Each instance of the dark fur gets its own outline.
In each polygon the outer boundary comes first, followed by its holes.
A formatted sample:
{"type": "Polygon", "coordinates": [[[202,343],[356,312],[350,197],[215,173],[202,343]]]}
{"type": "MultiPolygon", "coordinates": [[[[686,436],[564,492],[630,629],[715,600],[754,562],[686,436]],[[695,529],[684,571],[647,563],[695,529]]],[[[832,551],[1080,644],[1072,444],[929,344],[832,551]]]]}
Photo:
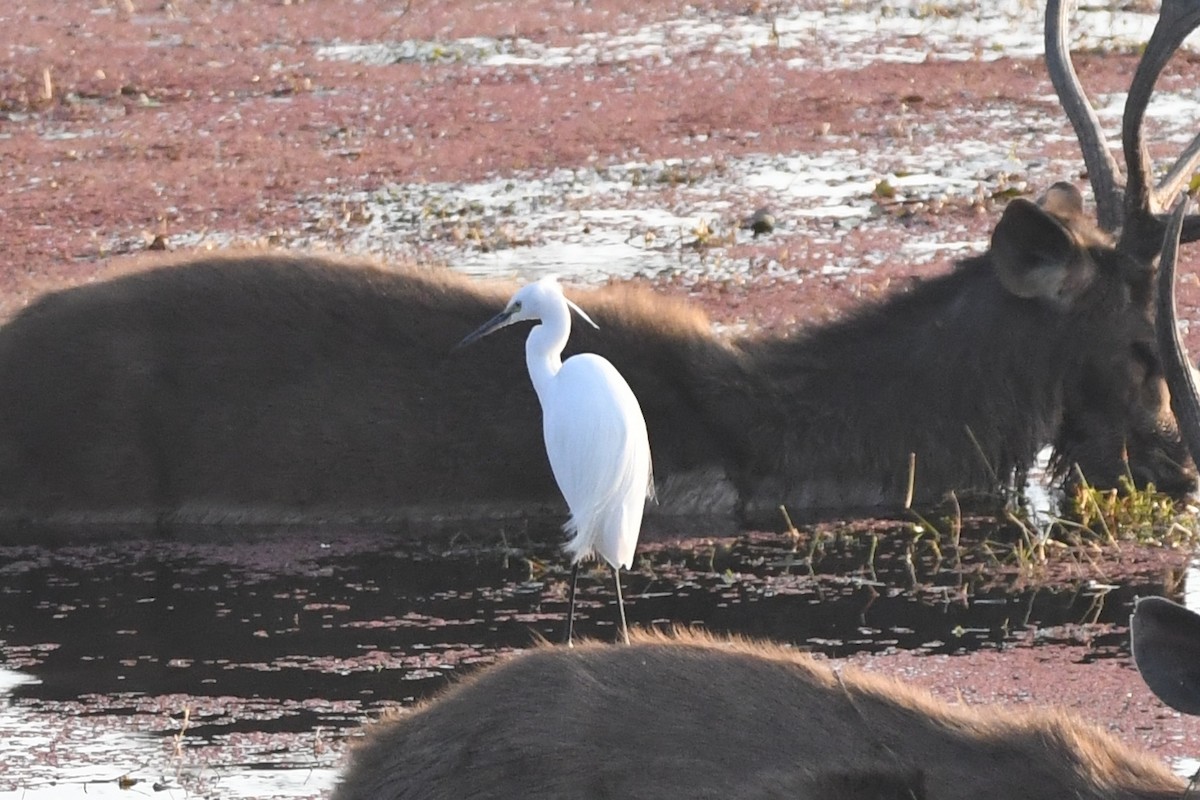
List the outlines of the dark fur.
{"type": "Polygon", "coordinates": [[[496,798],[714,798],[825,800],[832,798],[1021,798],[1037,800],[1181,797],[1185,782],[1150,756],[1130,750],[1113,737],[1060,712],[1006,710],[946,705],[897,681],[844,668],[835,673],[827,664],[780,646],[716,640],[691,634],[670,637],[641,633],[630,647],[595,644],[537,648],[475,674],[419,709],[371,727],[352,757],[332,800],[452,800],[496,798]]]}
{"type": "MultiPolygon", "coordinates": [[[[389,272],[312,257],[260,255],[198,259],[44,296],[0,331],[0,516],[36,521],[223,522],[478,518],[563,509],[544,454],[539,409],[524,366],[522,327],[451,354],[455,342],[503,307],[511,290],[432,271],[389,272]]],[[[602,329],[576,325],[569,351],[594,350],[611,358],[638,395],[648,421],[660,504],[650,514],[713,513],[748,520],[776,517],[776,509],[898,509],[904,497],[911,452],[916,454],[917,501],[936,500],[949,490],[993,493],[1053,441],[1063,467],[1077,463],[1089,480],[1112,486],[1128,468],[1136,479],[1176,492],[1191,488],[1193,478],[1166,403],[1151,321],[1152,270],[1121,257],[1079,214],[1061,213],[1057,222],[1027,203],[1013,205],[997,230],[994,251],[838,323],[785,338],[719,339],[701,315],[640,289],[571,292],[602,329]],[[1018,298],[1004,284],[1042,286],[1046,259],[1063,261],[1067,283],[1042,297],[1018,298]]]]}

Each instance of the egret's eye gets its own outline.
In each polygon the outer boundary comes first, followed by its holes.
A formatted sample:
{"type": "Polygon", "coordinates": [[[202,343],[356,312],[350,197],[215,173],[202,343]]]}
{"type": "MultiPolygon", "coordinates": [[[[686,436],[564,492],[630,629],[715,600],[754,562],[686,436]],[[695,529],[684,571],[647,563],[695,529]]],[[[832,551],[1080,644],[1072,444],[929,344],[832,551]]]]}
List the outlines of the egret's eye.
{"type": "Polygon", "coordinates": [[[520,301],[514,301],[510,308],[510,313],[515,313],[520,312],[522,305],[520,301]]]}

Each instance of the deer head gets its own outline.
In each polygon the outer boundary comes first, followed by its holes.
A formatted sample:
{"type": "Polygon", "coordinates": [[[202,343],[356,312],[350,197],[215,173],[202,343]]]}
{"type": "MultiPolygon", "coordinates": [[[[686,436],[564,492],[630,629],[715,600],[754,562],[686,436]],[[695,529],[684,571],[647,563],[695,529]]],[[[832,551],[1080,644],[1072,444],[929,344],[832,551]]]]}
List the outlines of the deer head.
{"type": "Polygon", "coordinates": [[[1179,243],[1200,240],[1200,216],[1187,213],[1187,200],[1180,196],[1200,164],[1200,133],[1192,140],[1157,183],[1143,132],[1145,113],[1159,75],[1186,37],[1200,25],[1200,0],[1163,0],[1158,19],[1132,80],[1122,120],[1122,139],[1125,175],[1113,154],[1072,63],[1067,43],[1067,3],[1062,0],[1048,0],[1045,22],[1046,59],[1050,78],[1079,140],[1098,211],[1098,222],[1101,229],[1118,236],[1117,250],[1128,258],[1133,269],[1153,270],[1156,258],[1159,262],[1155,322],[1159,361],[1171,396],[1171,407],[1181,434],[1195,462],[1200,463],[1200,394],[1176,325],[1174,279],[1179,243]]]}

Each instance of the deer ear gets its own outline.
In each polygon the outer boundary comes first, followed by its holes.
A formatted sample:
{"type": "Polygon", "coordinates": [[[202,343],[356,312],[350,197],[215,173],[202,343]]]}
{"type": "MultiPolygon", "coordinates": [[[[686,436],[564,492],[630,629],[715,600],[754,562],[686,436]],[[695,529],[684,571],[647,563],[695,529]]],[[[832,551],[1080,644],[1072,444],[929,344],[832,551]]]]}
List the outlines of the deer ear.
{"type": "Polygon", "coordinates": [[[1132,650],[1136,664],[1146,684],[1164,703],[1185,714],[1194,715],[1200,714],[1200,616],[1186,608],[1160,597],[1146,597],[1137,602],[1130,624],[1132,650]]]}
{"type": "Polygon", "coordinates": [[[1059,181],[1052,185],[1039,201],[1039,207],[1060,218],[1069,218],[1083,215],[1083,200],[1081,192],[1073,184],[1063,181],[1059,181]]]}
{"type": "MultiPolygon", "coordinates": [[[[990,255],[999,279],[1006,290],[1023,299],[1041,298],[1061,302],[1070,301],[1091,279],[1090,261],[1078,257],[1077,246],[1069,230],[1053,215],[1038,205],[1022,198],[1016,198],[1008,204],[992,236],[990,255]]],[[[1050,198],[1070,204],[1070,197],[1065,193],[1060,197],[1050,198]]]]}

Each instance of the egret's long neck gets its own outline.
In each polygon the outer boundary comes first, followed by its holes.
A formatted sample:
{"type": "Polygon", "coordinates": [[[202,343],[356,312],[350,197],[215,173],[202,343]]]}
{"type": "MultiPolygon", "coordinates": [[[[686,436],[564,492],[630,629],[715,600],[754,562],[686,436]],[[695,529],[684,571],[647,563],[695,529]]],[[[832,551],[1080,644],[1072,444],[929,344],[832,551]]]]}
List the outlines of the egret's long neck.
{"type": "Polygon", "coordinates": [[[526,358],[528,370],[540,402],[545,403],[553,377],[560,371],[562,365],[561,354],[568,340],[570,331],[570,313],[566,303],[559,303],[544,311],[541,322],[532,329],[526,341],[526,358]]]}

